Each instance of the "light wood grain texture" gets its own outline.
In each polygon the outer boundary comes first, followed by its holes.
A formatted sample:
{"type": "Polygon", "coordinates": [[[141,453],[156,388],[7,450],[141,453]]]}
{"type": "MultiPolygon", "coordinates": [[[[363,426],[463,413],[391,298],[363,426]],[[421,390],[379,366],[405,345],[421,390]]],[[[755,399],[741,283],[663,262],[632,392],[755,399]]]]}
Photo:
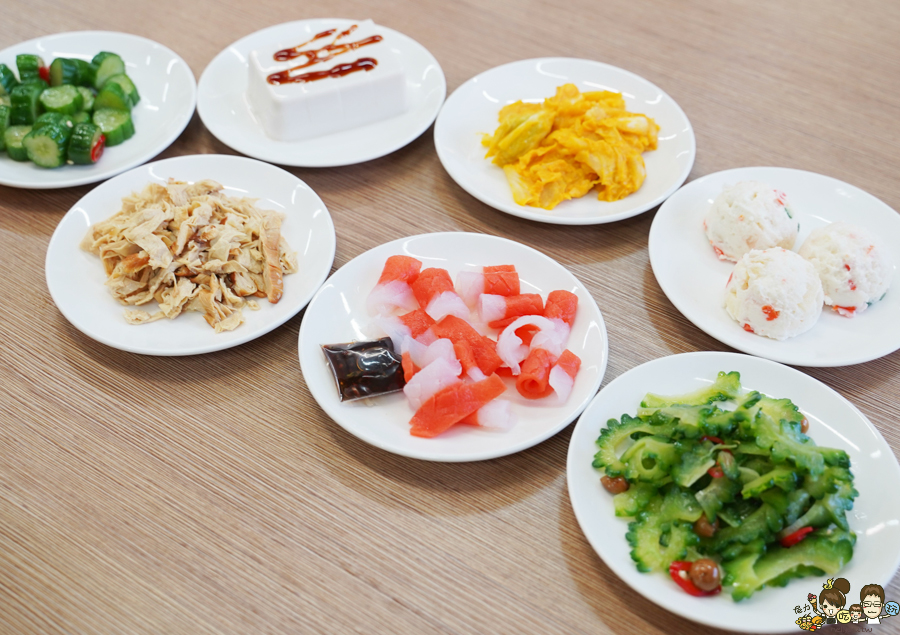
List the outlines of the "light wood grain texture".
{"type": "MultiPolygon", "coordinates": [[[[0,633],[569,633],[710,633],[659,608],[629,590],[591,550],[575,520],[565,487],[565,456],[571,429],[521,454],[477,464],[432,464],[390,455],[356,440],[327,418],[311,397],[299,372],[296,347],[301,315],[253,343],[223,352],[185,359],[140,357],[109,349],[75,331],[52,304],[43,278],[44,254],[55,224],[91,186],[52,191],[26,191],[0,187],[0,383],[0,633]]],[[[444,67],[450,92],[471,76],[502,63],[535,56],[585,57],[624,67],[663,87],[684,108],[696,131],[698,152],[692,178],[734,166],[773,165],[811,170],[850,182],[900,209],[899,55],[900,6],[897,2],[816,0],[750,2],[543,0],[294,3],[218,1],[134,3],[92,0],[74,3],[4,0],[0,49],[40,35],[83,29],[122,30],[155,39],[183,55],[197,77],[220,50],[242,36],[278,22],[315,17],[371,17],[426,44],[444,67]]],[[[640,363],[677,352],[728,349],[692,326],[664,297],[649,266],[646,240],[654,212],[611,225],[583,228],[537,224],[495,212],[463,192],[440,167],[430,130],[406,148],[379,160],[342,169],[291,169],[318,192],[333,215],[338,237],[336,266],[385,241],[429,231],[474,231],[500,235],[535,247],[562,262],[591,290],[605,317],[611,342],[607,382],[640,363]]],[[[804,369],[858,405],[897,451],[900,353],[874,362],[840,369],[804,369]]],[[[196,153],[234,153],[207,133],[196,114],[185,132],[160,158],[196,153]]],[[[896,577],[886,595],[900,598],[896,577]]],[[[880,631],[900,632],[892,619],[880,631]]]]}

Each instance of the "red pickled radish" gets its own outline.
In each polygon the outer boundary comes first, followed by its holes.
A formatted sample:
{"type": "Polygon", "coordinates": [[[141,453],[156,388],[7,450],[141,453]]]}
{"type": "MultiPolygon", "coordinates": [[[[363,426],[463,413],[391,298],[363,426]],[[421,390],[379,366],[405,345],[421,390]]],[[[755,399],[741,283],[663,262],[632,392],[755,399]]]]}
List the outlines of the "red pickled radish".
{"type": "Polygon", "coordinates": [[[411,421],[411,434],[418,437],[431,438],[442,433],[502,394],[505,390],[505,385],[498,375],[492,375],[486,379],[473,383],[463,383],[449,386],[432,395],[416,412],[411,421]]]}
{"type": "Polygon", "coordinates": [[[550,371],[549,378],[549,385],[557,395],[559,402],[562,403],[566,401],[571,393],[574,383],[575,378],[581,366],[581,361],[579,357],[567,349],[558,358],[550,371]]]}
{"type": "Polygon", "coordinates": [[[554,390],[549,386],[550,372],[555,360],[550,352],[542,348],[536,348],[531,351],[521,365],[521,371],[516,380],[516,388],[523,397],[530,399],[538,399],[549,395],[554,390]]]}
{"type": "Polygon", "coordinates": [[[412,287],[415,298],[421,307],[434,319],[440,319],[447,315],[455,315],[459,317],[467,317],[469,313],[468,308],[456,292],[449,274],[446,269],[436,268],[428,268],[421,272],[412,287]]]}
{"type": "Polygon", "coordinates": [[[526,315],[542,315],[544,310],[543,300],[539,294],[522,294],[510,296],[484,294],[479,297],[479,313],[482,320],[491,328],[503,329],[519,317],[526,315]]]}
{"type": "Polygon", "coordinates": [[[430,331],[438,338],[447,338],[455,343],[461,341],[467,342],[471,349],[478,367],[485,375],[491,375],[504,363],[496,351],[496,342],[480,334],[467,322],[459,317],[448,315],[431,327],[430,331]]]}
{"type": "Polygon", "coordinates": [[[420,370],[414,363],[409,352],[403,352],[401,358],[401,363],[404,374],[404,378],[405,382],[409,382],[418,371],[420,370]]]}
{"type": "Polygon", "coordinates": [[[568,291],[562,290],[554,290],[549,293],[544,309],[543,316],[549,319],[562,319],[570,328],[574,321],[578,303],[578,297],[574,294],[568,291]]]}
{"type": "Polygon", "coordinates": [[[435,320],[420,308],[406,314],[399,316],[399,320],[410,330],[410,337],[417,338],[429,328],[435,324],[435,320]]]}
{"type": "Polygon", "coordinates": [[[513,265],[485,266],[480,272],[464,271],[457,274],[457,282],[458,292],[468,306],[474,306],[480,295],[485,294],[508,296],[520,294],[520,283],[518,275],[513,265]]]}
{"type": "Polygon", "coordinates": [[[386,262],[380,278],[379,277],[378,284],[383,284],[392,281],[401,281],[410,284],[414,283],[419,275],[422,265],[420,261],[412,257],[400,255],[389,256],[386,262]]]}

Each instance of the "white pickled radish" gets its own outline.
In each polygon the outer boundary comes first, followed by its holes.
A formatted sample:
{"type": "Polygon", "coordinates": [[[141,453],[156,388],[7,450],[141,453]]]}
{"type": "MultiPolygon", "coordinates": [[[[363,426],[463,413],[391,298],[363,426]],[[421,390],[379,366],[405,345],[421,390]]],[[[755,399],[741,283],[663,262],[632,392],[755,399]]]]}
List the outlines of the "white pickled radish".
{"type": "Polygon", "coordinates": [[[541,347],[557,357],[562,354],[567,345],[570,329],[569,325],[564,321],[558,318],[553,318],[549,320],[554,324],[554,329],[543,329],[534,335],[530,345],[530,351],[541,347]]]}
{"type": "Polygon", "coordinates": [[[507,304],[507,298],[499,295],[483,294],[478,297],[478,313],[480,321],[486,324],[492,322],[506,318],[507,304]]]}
{"type": "Polygon", "coordinates": [[[403,352],[404,344],[404,340],[411,339],[411,330],[395,316],[379,316],[373,321],[375,326],[391,338],[395,352],[403,352]]]}
{"type": "Polygon", "coordinates": [[[489,430],[505,432],[514,427],[517,421],[515,413],[511,410],[511,404],[508,400],[495,399],[476,411],[474,419],[478,426],[489,430]]]}
{"type": "Polygon", "coordinates": [[[414,364],[420,368],[425,368],[437,359],[443,359],[448,362],[458,364],[452,341],[445,338],[436,340],[428,346],[414,340],[408,347],[410,357],[414,364]]]}
{"type": "Polygon", "coordinates": [[[566,401],[570,395],[574,384],[574,378],[569,375],[564,369],[555,364],[551,369],[549,376],[549,384],[556,394],[559,402],[562,403],[566,401]]]}
{"type": "Polygon", "coordinates": [[[410,286],[405,282],[396,280],[374,286],[367,299],[366,304],[369,315],[387,315],[396,310],[407,312],[419,307],[410,286]]]}
{"type": "Polygon", "coordinates": [[[425,309],[427,314],[437,322],[448,315],[452,315],[464,319],[468,319],[470,312],[462,298],[454,291],[446,291],[432,298],[425,309]]]}
{"type": "Polygon", "coordinates": [[[523,344],[521,338],[516,335],[515,331],[524,325],[534,325],[541,331],[533,337],[537,338],[540,332],[548,331],[552,333],[557,328],[553,321],[541,316],[529,315],[518,318],[503,330],[498,338],[496,350],[498,355],[511,370],[513,375],[520,374],[520,365],[525,359],[532,348],[523,344]]]}
{"type": "Polygon", "coordinates": [[[468,272],[464,271],[457,274],[456,285],[456,289],[460,296],[469,307],[475,307],[479,297],[484,291],[484,274],[480,272],[468,272]]]}
{"type": "Polygon", "coordinates": [[[459,362],[452,363],[443,358],[438,358],[415,374],[410,381],[406,383],[403,390],[413,411],[417,411],[434,394],[446,387],[460,383],[459,375],[462,369],[459,362]]]}

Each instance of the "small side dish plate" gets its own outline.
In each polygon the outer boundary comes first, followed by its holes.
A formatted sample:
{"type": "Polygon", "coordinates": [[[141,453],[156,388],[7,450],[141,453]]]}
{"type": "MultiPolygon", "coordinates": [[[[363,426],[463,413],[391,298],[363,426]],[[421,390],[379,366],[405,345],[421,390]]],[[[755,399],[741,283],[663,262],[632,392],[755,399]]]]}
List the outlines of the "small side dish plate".
{"type": "Polygon", "coordinates": [[[900,564],[900,490],[893,486],[900,478],[900,465],[882,435],[857,408],[826,385],[794,369],[766,360],[736,353],[702,352],[669,356],[647,362],[619,376],[602,389],[582,415],[572,434],[567,459],[568,489],[577,520],[594,550],[625,583],[654,603],[685,618],[717,628],[750,633],[780,633],[796,630],[794,606],[803,605],[809,591],[820,591],[824,577],[809,577],[793,580],[785,588],[765,588],[738,604],[726,593],[712,597],[691,597],[683,591],[664,573],[641,573],[635,568],[626,539],[627,520],[614,516],[613,499],[600,483],[602,472],[591,467],[597,438],[609,419],[635,413],[645,393],[680,394],[711,384],[719,371],[739,371],[744,389],[756,390],[777,398],[789,397],[810,421],[810,435],[818,445],[843,449],[850,455],[855,487],[860,493],[847,517],[857,539],[852,560],[838,574],[851,582],[851,596],[864,585],[874,583],[887,586],[900,564]]]}
{"type": "Polygon", "coordinates": [[[106,149],[98,162],[92,165],[66,165],[53,169],[42,168],[30,162],[14,162],[4,153],[0,153],[0,185],[31,189],[46,189],[70,187],[102,181],[150,160],[174,142],[190,121],[196,105],[197,85],[191,69],[179,55],[157,42],[132,34],[101,31],[83,31],[51,35],[16,44],[0,51],[0,62],[16,69],[16,54],[29,53],[40,55],[48,66],[55,57],[68,57],[89,60],[102,50],[119,54],[125,63],[128,75],[134,81],[141,98],[132,113],[136,134],[120,145],[106,149]]]}
{"type": "Polygon", "coordinates": [[[700,329],[720,341],[740,351],[787,364],[814,367],[846,366],[876,359],[900,348],[900,279],[895,270],[900,260],[900,215],[883,202],[859,188],[830,177],[800,170],[770,167],[749,167],[718,172],[695,180],[684,186],[664,203],[654,218],[649,237],[649,257],[656,280],[674,306],[700,329]],[[860,225],[880,235],[891,252],[895,268],[893,283],[885,298],[854,318],[845,318],[826,307],[817,323],[807,332],[781,342],[747,332],[724,310],[724,289],[735,263],[718,259],[708,241],[702,223],[715,198],[720,194],[724,186],[747,180],[758,180],[786,193],[800,230],[794,251],[798,250],[812,230],[839,221],[860,225]]]}
{"type": "Polygon", "coordinates": [[[553,224],[580,225],[608,223],[635,216],[660,204],[686,180],[694,163],[696,148],[694,133],[688,118],[675,101],[661,89],[645,79],[626,70],[595,61],[570,58],[540,58],[517,61],[488,70],[470,79],[453,92],[441,110],[435,125],[435,147],[443,166],[458,185],[485,204],[515,216],[553,224]],[[658,150],[643,153],[647,175],[642,187],[632,194],[616,202],[601,202],[593,190],[581,198],[565,201],[552,210],[516,204],[502,169],[485,158],[486,149],[481,145],[482,133],[493,134],[498,125],[498,113],[503,106],[520,100],[538,103],[555,94],[557,86],[573,82],[580,91],[608,90],[622,93],[630,112],[646,114],[660,125],[658,150]]]}
{"type": "Polygon", "coordinates": [[[203,122],[213,135],[226,145],[246,155],[276,164],[299,167],[331,167],[355,164],[384,156],[408,144],[420,136],[434,121],[446,95],[446,82],[440,65],[427,49],[406,35],[380,25],[379,32],[391,35],[404,60],[411,108],[401,115],[348,130],[300,141],[282,142],[269,138],[250,110],[246,95],[248,80],[248,62],[251,51],[281,43],[286,47],[296,45],[327,29],[348,27],[359,22],[355,20],[323,18],[279,24],[253,33],[233,43],[215,57],[203,72],[199,85],[198,111],[203,122]]]}
{"type": "Polygon", "coordinates": [[[140,354],[166,356],[193,355],[226,349],[250,341],[278,327],[303,309],[330,273],[335,253],[336,238],[332,220],[324,204],[312,189],[298,178],[275,166],[242,157],[214,155],[193,155],[159,161],[136,168],[95,188],[74,205],[58,224],[49,244],[45,265],[48,288],[57,307],[72,324],[86,335],[108,346],[140,354]],[[245,323],[233,330],[217,334],[205,321],[200,313],[186,313],[172,320],[164,319],[147,324],[131,325],[122,317],[125,308],[112,297],[105,286],[106,276],[100,258],[78,247],[90,226],[115,214],[121,207],[121,199],[132,192],[140,192],[150,182],[164,184],[169,178],[190,182],[211,178],[223,185],[225,195],[256,198],[258,208],[275,210],[285,215],[281,233],[297,255],[299,272],[284,276],[284,293],[281,301],[274,305],[260,298],[260,311],[244,310],[245,323]]]}
{"type": "Polygon", "coordinates": [[[607,366],[608,346],[605,325],[599,308],[588,290],[568,270],[551,258],[525,245],[490,235],[454,232],[419,235],[390,242],[366,252],[347,263],[329,279],[311,302],[304,316],[299,335],[299,357],[303,376],[314,398],[330,417],[348,432],[379,448],[412,458],[445,462],[477,461],[508,455],[528,448],[556,434],[575,419],[598,390],[607,366]],[[563,405],[549,400],[526,400],[518,394],[511,379],[502,398],[510,400],[519,421],[511,431],[495,432],[467,426],[457,426],[430,440],[411,436],[409,422],[413,414],[402,392],[365,401],[340,402],[336,384],[321,349],[321,345],[374,339],[365,305],[367,296],[376,283],[386,260],[390,255],[407,255],[419,259],[425,267],[445,267],[454,279],[458,271],[486,265],[514,264],[519,272],[523,293],[539,293],[544,297],[555,288],[568,290],[578,295],[579,305],[567,347],[583,360],[572,393],[563,405]]]}

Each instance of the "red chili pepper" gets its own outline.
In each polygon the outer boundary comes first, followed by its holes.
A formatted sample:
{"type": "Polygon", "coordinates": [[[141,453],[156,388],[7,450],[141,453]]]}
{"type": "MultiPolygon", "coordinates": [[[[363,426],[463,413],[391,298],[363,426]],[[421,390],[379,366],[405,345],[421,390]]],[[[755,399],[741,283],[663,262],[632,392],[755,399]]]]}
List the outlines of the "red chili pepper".
{"type": "Polygon", "coordinates": [[[706,435],[702,437],[701,436],[701,441],[705,441],[706,440],[711,441],[717,444],[723,444],[723,440],[721,438],[714,436],[706,435]]]}
{"type": "Polygon", "coordinates": [[[39,76],[45,81],[49,83],[50,81],[50,77],[49,68],[44,66],[39,68],[39,76]]]}
{"type": "Polygon", "coordinates": [[[780,314],[780,312],[776,310],[770,305],[764,305],[761,310],[766,316],[767,321],[772,321],[778,318],[780,314]]]}
{"type": "Polygon", "coordinates": [[[751,333],[754,333],[754,331],[752,327],[748,324],[744,324],[743,327],[744,330],[751,333]]]}
{"type": "Polygon", "coordinates": [[[715,252],[720,259],[724,258],[725,254],[724,253],[721,249],[714,245],[713,244],[713,248],[715,252]]]}
{"type": "Polygon", "coordinates": [[[833,306],[834,310],[839,312],[842,311],[849,312],[847,313],[852,313],[856,311],[856,307],[854,306],[848,307],[844,307],[836,305],[833,306]]]}
{"type": "Polygon", "coordinates": [[[707,472],[711,477],[716,478],[720,478],[724,477],[724,473],[722,469],[717,465],[708,469],[707,472]]]}
{"type": "Polygon", "coordinates": [[[813,527],[804,527],[784,537],[780,540],[780,544],[785,548],[789,548],[803,540],[808,534],[815,530],[813,527]]]}
{"type": "Polygon", "coordinates": [[[106,139],[105,135],[101,135],[97,142],[94,145],[91,150],[91,160],[94,164],[97,162],[103,153],[105,147],[105,143],[106,139]]]}
{"type": "Polygon", "coordinates": [[[682,577],[681,573],[683,572],[687,575],[693,563],[686,561],[673,561],[670,565],[669,569],[670,575],[675,582],[686,592],[690,595],[700,597],[715,595],[721,592],[721,586],[711,591],[704,591],[700,589],[691,581],[689,577],[682,577]]]}

